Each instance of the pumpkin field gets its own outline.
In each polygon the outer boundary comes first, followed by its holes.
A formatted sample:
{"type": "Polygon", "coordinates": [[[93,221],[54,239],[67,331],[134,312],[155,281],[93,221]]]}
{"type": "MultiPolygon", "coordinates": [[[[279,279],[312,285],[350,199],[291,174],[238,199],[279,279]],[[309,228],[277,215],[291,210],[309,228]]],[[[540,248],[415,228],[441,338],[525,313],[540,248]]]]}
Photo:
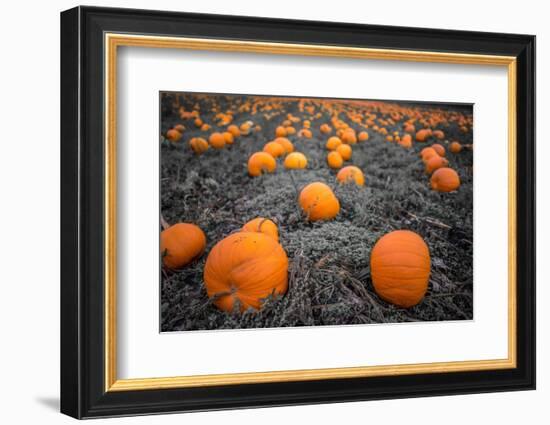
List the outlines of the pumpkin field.
{"type": "Polygon", "coordinates": [[[386,323],[473,319],[473,110],[471,105],[412,102],[162,92],[160,99],[160,184],[161,332],[176,331],[386,323]]]}

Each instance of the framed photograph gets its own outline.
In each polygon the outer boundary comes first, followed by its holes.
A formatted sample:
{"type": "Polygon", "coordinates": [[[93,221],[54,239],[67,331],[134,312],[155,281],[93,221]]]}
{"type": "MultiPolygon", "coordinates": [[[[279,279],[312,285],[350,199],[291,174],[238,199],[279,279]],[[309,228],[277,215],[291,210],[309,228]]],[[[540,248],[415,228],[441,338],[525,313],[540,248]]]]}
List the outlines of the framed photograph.
{"type": "Polygon", "coordinates": [[[82,418],[535,389],[535,36],[86,7],[78,7],[61,13],[61,190],[62,194],[61,369],[61,412],[82,418]]]}

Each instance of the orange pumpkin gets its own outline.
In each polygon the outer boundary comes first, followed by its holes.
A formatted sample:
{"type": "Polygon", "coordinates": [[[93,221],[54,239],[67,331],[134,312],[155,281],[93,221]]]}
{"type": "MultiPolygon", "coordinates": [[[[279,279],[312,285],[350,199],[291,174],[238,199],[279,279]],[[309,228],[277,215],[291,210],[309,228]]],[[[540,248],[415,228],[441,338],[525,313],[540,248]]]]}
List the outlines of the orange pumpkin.
{"type": "Polygon", "coordinates": [[[407,123],[406,125],[405,123],[404,130],[407,134],[408,133],[414,134],[416,130],[415,131],[415,126],[413,124],[407,123]]]}
{"type": "Polygon", "coordinates": [[[332,151],[328,153],[327,158],[327,162],[330,168],[337,169],[341,168],[343,164],[343,159],[341,155],[336,151],[332,151]]]}
{"type": "Polygon", "coordinates": [[[240,231],[247,232],[257,232],[265,234],[271,237],[277,241],[279,240],[278,228],[276,224],[271,220],[262,217],[258,217],[245,223],[240,231]]]}
{"type": "Polygon", "coordinates": [[[225,145],[226,141],[224,135],[221,133],[216,132],[211,134],[209,138],[209,142],[212,147],[216,149],[222,149],[225,145]]]}
{"type": "Polygon", "coordinates": [[[342,142],[348,144],[353,144],[357,143],[357,138],[354,130],[350,129],[347,129],[342,135],[342,142]]]}
{"type": "Polygon", "coordinates": [[[296,134],[296,131],[294,127],[290,126],[285,128],[287,137],[288,135],[292,135],[296,134]]]}
{"type": "Polygon", "coordinates": [[[233,144],[234,142],[234,137],[232,133],[227,131],[223,133],[223,136],[226,144],[233,144]]]}
{"type": "Polygon", "coordinates": [[[427,147],[423,149],[422,149],[420,153],[420,155],[423,161],[425,162],[430,158],[433,156],[439,156],[435,150],[431,147],[427,147]]]}
{"type": "Polygon", "coordinates": [[[209,146],[208,142],[204,139],[199,137],[195,137],[190,140],[189,143],[190,146],[195,153],[195,154],[199,155],[205,152],[209,147],[209,146]]]}
{"type": "Polygon", "coordinates": [[[337,136],[333,136],[329,138],[326,143],[326,148],[331,151],[336,149],[336,148],[342,144],[342,140],[338,137],[337,136]]]}
{"type": "Polygon", "coordinates": [[[273,141],[276,143],[280,144],[283,148],[285,152],[286,153],[290,153],[294,151],[294,147],[291,141],[285,137],[278,137],[273,141]]]}
{"type": "Polygon", "coordinates": [[[358,140],[361,141],[367,141],[369,139],[369,135],[367,131],[361,131],[358,135],[358,140]]]}
{"type": "Polygon", "coordinates": [[[431,131],[427,129],[422,129],[417,132],[415,137],[417,142],[425,142],[431,135],[431,131]]]}
{"type": "Polygon", "coordinates": [[[309,129],[305,128],[303,128],[298,134],[299,137],[310,138],[312,138],[312,133],[309,129]]]}
{"type": "Polygon", "coordinates": [[[340,207],[339,201],[338,200],[329,186],[321,182],[314,182],[303,188],[299,196],[299,203],[302,209],[310,221],[327,220],[334,218],[338,214],[340,207]]]}
{"type": "Polygon", "coordinates": [[[320,131],[324,134],[329,134],[332,130],[332,129],[329,125],[325,123],[320,126],[320,131]]]}
{"type": "Polygon", "coordinates": [[[273,141],[265,144],[263,148],[263,151],[268,153],[274,157],[274,158],[278,158],[279,157],[285,153],[285,151],[282,144],[273,141]]]}
{"type": "Polygon", "coordinates": [[[339,171],[336,177],[339,182],[343,184],[347,183],[352,182],[359,186],[363,186],[365,181],[364,176],[362,172],[358,167],[354,166],[346,166],[339,171]]]}
{"type": "Polygon", "coordinates": [[[166,132],[166,138],[171,142],[177,142],[181,139],[182,135],[180,132],[175,129],[171,129],[166,132]]]}
{"type": "Polygon", "coordinates": [[[279,126],[278,128],[277,126],[275,133],[276,137],[286,137],[287,135],[287,131],[285,127],[281,126],[279,126]]]}
{"type": "Polygon", "coordinates": [[[198,226],[188,223],[178,223],[169,227],[161,232],[160,250],[164,266],[170,269],[179,269],[186,265],[203,253],[206,246],[206,237],[204,233],[198,226]]]}
{"type": "Polygon", "coordinates": [[[439,168],[432,174],[430,182],[432,189],[441,192],[451,192],[458,189],[460,185],[460,179],[456,171],[450,168],[439,168]]]}
{"type": "Polygon", "coordinates": [[[214,304],[220,309],[229,312],[233,311],[235,304],[238,300],[241,312],[251,308],[258,310],[262,307],[262,300],[273,294],[280,295],[285,294],[288,288],[288,258],[282,246],[270,236],[257,232],[237,232],[225,238],[216,244],[211,251],[206,261],[203,278],[208,296],[214,300],[214,304]]]}
{"type": "Polygon", "coordinates": [[[307,164],[307,159],[305,155],[301,153],[297,152],[293,152],[289,154],[285,157],[284,163],[284,167],[288,169],[301,169],[306,168],[307,164]]]}
{"type": "Polygon", "coordinates": [[[439,156],[444,157],[446,153],[445,149],[441,144],[435,143],[437,144],[432,144],[431,146],[436,152],[439,156]]]}
{"type": "Polygon", "coordinates": [[[201,128],[203,126],[203,122],[202,119],[201,119],[197,117],[194,121],[194,125],[198,128],[201,128]]]}
{"type": "Polygon", "coordinates": [[[228,126],[227,131],[232,134],[234,138],[236,138],[240,136],[241,134],[239,127],[233,124],[233,125],[228,126]]]}
{"type": "Polygon", "coordinates": [[[205,125],[204,123],[201,127],[201,131],[206,131],[210,130],[211,126],[210,125],[205,123],[205,125]]]}
{"type": "Polygon", "coordinates": [[[248,163],[248,171],[250,176],[259,176],[263,173],[272,173],[276,168],[276,162],[274,158],[269,154],[265,152],[257,152],[250,156],[248,163]]]}
{"type": "Polygon", "coordinates": [[[444,139],[445,136],[443,131],[441,130],[434,130],[433,132],[433,136],[438,139],[440,140],[444,139]]]}
{"type": "Polygon", "coordinates": [[[178,124],[174,126],[175,131],[176,129],[179,133],[183,133],[186,130],[185,126],[181,124],[178,124]]]}
{"type": "Polygon", "coordinates": [[[430,255],[428,246],[420,236],[414,232],[406,230],[399,230],[388,233],[377,241],[371,253],[370,263],[372,283],[376,292],[382,299],[398,306],[406,308],[416,305],[422,300],[427,290],[431,265],[430,255]]]}
{"type": "Polygon", "coordinates": [[[450,151],[455,154],[461,152],[462,148],[462,145],[458,142],[455,141],[451,143],[449,147],[450,151]]]}
{"type": "Polygon", "coordinates": [[[405,134],[401,140],[399,142],[400,145],[406,148],[411,148],[412,146],[412,138],[410,134],[405,134]]]}
{"type": "Polygon", "coordinates": [[[448,161],[444,158],[439,156],[440,155],[434,155],[432,156],[426,160],[425,165],[425,170],[426,174],[430,174],[436,170],[440,168],[446,167],[448,165],[448,161]]]}
{"type": "Polygon", "coordinates": [[[352,149],[350,145],[346,144],[341,144],[336,148],[336,152],[338,152],[345,161],[350,160],[352,155],[352,149]]]}
{"type": "Polygon", "coordinates": [[[247,135],[250,133],[251,127],[251,122],[246,122],[242,124],[241,124],[239,128],[242,135],[247,135]]]}

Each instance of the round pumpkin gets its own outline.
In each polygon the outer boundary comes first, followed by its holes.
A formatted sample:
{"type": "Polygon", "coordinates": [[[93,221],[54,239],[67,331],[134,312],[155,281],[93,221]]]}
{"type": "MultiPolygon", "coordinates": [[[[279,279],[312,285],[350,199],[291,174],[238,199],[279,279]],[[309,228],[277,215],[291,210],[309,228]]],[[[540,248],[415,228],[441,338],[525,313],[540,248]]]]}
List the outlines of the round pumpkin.
{"type": "Polygon", "coordinates": [[[166,132],[166,138],[171,142],[177,142],[181,139],[182,135],[178,130],[174,129],[171,129],[166,132]]]}
{"type": "Polygon", "coordinates": [[[430,158],[433,156],[439,156],[435,150],[431,147],[427,147],[423,149],[422,149],[420,153],[420,155],[423,161],[425,162],[430,158]]]}
{"type": "Polygon", "coordinates": [[[363,173],[358,167],[354,166],[346,166],[341,169],[336,176],[338,181],[343,184],[347,183],[352,182],[359,186],[363,186],[365,181],[363,173]]]}
{"type": "Polygon", "coordinates": [[[194,121],[194,125],[198,128],[201,128],[202,127],[204,123],[203,123],[202,119],[201,119],[197,117],[194,121]]]}
{"type": "Polygon", "coordinates": [[[371,253],[370,263],[372,283],[377,294],[386,301],[401,307],[408,308],[417,304],[423,299],[428,287],[431,264],[429,249],[426,243],[417,233],[406,230],[397,230],[386,234],[377,241],[371,253]]]}
{"type": "Polygon", "coordinates": [[[326,143],[326,147],[327,149],[332,151],[342,144],[342,140],[338,137],[337,136],[333,136],[329,138],[326,143]]]}
{"type": "Polygon", "coordinates": [[[431,146],[436,152],[439,156],[444,157],[446,153],[445,149],[441,144],[435,143],[437,144],[432,144],[431,146]]]}
{"type": "Polygon", "coordinates": [[[222,133],[226,144],[233,144],[234,142],[234,137],[232,133],[228,131],[223,133],[222,133]]]}
{"type": "Polygon", "coordinates": [[[284,167],[288,169],[301,169],[306,168],[307,164],[307,159],[305,155],[299,152],[293,152],[289,154],[285,157],[284,163],[284,167]]]}
{"type": "Polygon", "coordinates": [[[350,129],[346,130],[345,130],[342,135],[342,142],[346,144],[353,144],[357,143],[357,138],[354,130],[350,129]]]}
{"type": "Polygon", "coordinates": [[[432,134],[433,134],[434,137],[440,140],[444,139],[445,135],[443,131],[441,130],[434,130],[432,134]]]}
{"type": "Polygon", "coordinates": [[[324,134],[329,134],[332,130],[332,129],[329,125],[325,123],[320,126],[320,131],[324,134]]]}
{"type": "Polygon", "coordinates": [[[343,159],[341,155],[336,151],[332,151],[328,153],[327,158],[327,162],[330,168],[337,169],[341,168],[343,164],[343,159]]]}
{"type": "Polygon", "coordinates": [[[211,134],[209,138],[209,142],[212,147],[216,149],[222,149],[225,145],[226,142],[223,134],[218,132],[216,132],[211,134]]]}
{"type": "Polygon", "coordinates": [[[169,227],[161,232],[160,241],[160,250],[164,266],[170,269],[179,269],[186,265],[203,253],[206,246],[206,237],[204,233],[198,226],[188,223],[178,223],[169,227]]]}
{"type": "Polygon", "coordinates": [[[245,223],[240,231],[247,232],[258,232],[263,233],[273,238],[277,241],[279,240],[278,228],[276,224],[271,220],[262,217],[258,217],[245,223]]]}
{"type": "Polygon", "coordinates": [[[174,126],[175,131],[176,129],[179,133],[183,133],[186,130],[185,126],[181,124],[178,124],[174,126]]]}
{"type": "Polygon", "coordinates": [[[300,130],[298,134],[299,137],[310,138],[312,138],[312,133],[309,129],[305,128],[304,128],[300,130]]]}
{"type": "Polygon", "coordinates": [[[228,126],[227,131],[232,134],[234,138],[236,138],[240,136],[241,134],[239,127],[233,124],[233,125],[228,126]]]}
{"type": "Polygon", "coordinates": [[[262,300],[273,294],[281,295],[286,293],[288,286],[288,258],[282,246],[270,236],[257,232],[237,232],[223,239],[213,247],[206,261],[203,276],[207,293],[219,309],[229,312],[233,311],[235,303],[239,301],[241,313],[250,308],[258,310],[262,307],[262,300]]]}
{"type": "Polygon", "coordinates": [[[417,132],[415,137],[417,142],[424,142],[431,136],[431,132],[427,129],[422,129],[417,132]]]}
{"type": "Polygon", "coordinates": [[[358,140],[361,141],[367,141],[369,139],[369,135],[367,131],[361,131],[358,135],[358,140]]]}
{"type": "Polygon", "coordinates": [[[352,155],[352,149],[350,145],[346,144],[341,144],[336,148],[336,152],[337,152],[341,155],[342,159],[346,161],[351,159],[352,155]]]}
{"type": "Polygon", "coordinates": [[[290,126],[289,127],[285,127],[287,137],[288,135],[292,135],[296,134],[296,129],[294,127],[290,126]]]}
{"type": "Polygon", "coordinates": [[[302,209],[310,221],[327,220],[334,218],[338,214],[340,207],[339,201],[338,200],[329,186],[321,182],[314,182],[303,188],[299,196],[299,203],[302,209]]]}
{"type": "Polygon", "coordinates": [[[278,137],[273,141],[276,143],[280,144],[283,148],[285,153],[290,153],[294,151],[294,147],[292,143],[288,138],[284,137],[278,137]]]}
{"type": "Polygon", "coordinates": [[[274,157],[274,158],[278,158],[279,157],[285,153],[285,151],[282,144],[273,141],[265,144],[263,148],[263,151],[268,153],[274,157]]]}
{"type": "Polygon", "coordinates": [[[195,137],[190,140],[189,143],[190,146],[195,153],[195,154],[199,155],[205,152],[209,147],[209,146],[208,142],[204,139],[199,137],[195,137]]]}
{"type": "Polygon", "coordinates": [[[272,173],[276,168],[276,162],[273,156],[268,153],[264,152],[257,152],[250,156],[248,163],[248,169],[249,175],[254,177],[259,176],[263,173],[272,173]]]}
{"type": "Polygon", "coordinates": [[[441,192],[450,192],[454,191],[458,189],[460,185],[460,179],[456,171],[450,168],[438,168],[432,175],[430,181],[432,189],[441,192]]]}
{"type": "Polygon", "coordinates": [[[400,145],[406,148],[411,148],[412,146],[412,138],[410,134],[405,134],[401,140],[399,142],[400,145]]]}
{"type": "Polygon", "coordinates": [[[286,137],[287,135],[287,131],[285,127],[281,126],[280,126],[276,128],[275,133],[276,137],[286,137]]]}
{"type": "Polygon", "coordinates": [[[425,165],[425,170],[426,174],[430,174],[436,170],[440,168],[446,167],[448,165],[448,161],[444,158],[439,156],[440,155],[434,155],[432,156],[426,160],[425,165]]]}
{"type": "Polygon", "coordinates": [[[451,152],[455,154],[461,152],[462,148],[462,145],[458,142],[455,141],[450,144],[449,149],[451,152]]]}

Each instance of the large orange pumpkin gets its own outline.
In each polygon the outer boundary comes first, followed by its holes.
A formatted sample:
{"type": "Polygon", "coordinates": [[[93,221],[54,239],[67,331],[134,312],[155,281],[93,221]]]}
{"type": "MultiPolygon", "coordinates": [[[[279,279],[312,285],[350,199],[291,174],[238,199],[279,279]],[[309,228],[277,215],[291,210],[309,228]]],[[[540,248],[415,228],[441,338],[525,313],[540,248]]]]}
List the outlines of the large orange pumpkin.
{"type": "Polygon", "coordinates": [[[327,150],[331,150],[332,151],[342,144],[342,140],[339,137],[335,136],[331,136],[327,141],[326,146],[327,150]]]}
{"type": "Polygon", "coordinates": [[[364,186],[364,176],[362,172],[358,167],[354,166],[346,166],[339,171],[337,175],[337,180],[341,183],[355,182],[356,185],[360,186],[364,186]]]}
{"type": "Polygon", "coordinates": [[[263,150],[263,151],[268,153],[274,157],[275,158],[277,158],[285,153],[285,151],[282,145],[282,144],[274,142],[269,142],[264,145],[263,150]]]}
{"type": "Polygon", "coordinates": [[[223,134],[218,132],[217,132],[210,134],[209,141],[211,146],[216,149],[222,149],[225,145],[226,143],[225,138],[223,134]]]}
{"type": "Polygon", "coordinates": [[[376,292],[382,299],[398,306],[406,308],[416,305],[422,300],[427,290],[431,265],[430,255],[428,246],[420,236],[414,232],[406,230],[399,230],[388,233],[378,240],[371,253],[370,263],[372,283],[376,292]]]}
{"type": "Polygon", "coordinates": [[[332,151],[328,153],[327,158],[327,162],[330,168],[337,169],[341,168],[343,164],[343,159],[341,155],[336,151],[332,151]]]}
{"type": "Polygon", "coordinates": [[[263,173],[272,173],[276,168],[276,162],[274,158],[269,154],[265,152],[257,152],[250,156],[248,163],[248,171],[250,176],[259,176],[263,173]]]}
{"type": "Polygon", "coordinates": [[[432,189],[441,192],[451,192],[458,189],[460,185],[460,179],[456,171],[450,168],[439,168],[432,174],[430,182],[432,189]]]}
{"type": "Polygon", "coordinates": [[[227,237],[216,244],[211,251],[206,261],[203,274],[207,295],[214,300],[214,304],[221,310],[231,312],[237,300],[239,301],[241,313],[249,308],[259,310],[262,305],[262,300],[273,294],[285,294],[288,288],[288,258],[282,246],[270,236],[257,232],[237,232],[227,237]]]}
{"type": "Polygon", "coordinates": [[[188,223],[178,223],[169,227],[161,232],[160,250],[164,266],[170,269],[180,269],[202,254],[206,245],[206,237],[204,233],[198,226],[188,223]]]}
{"type": "Polygon", "coordinates": [[[203,153],[209,148],[209,144],[208,143],[205,139],[198,137],[193,137],[189,142],[189,144],[192,149],[195,153],[195,154],[199,155],[203,153]]]}
{"type": "Polygon", "coordinates": [[[325,220],[329,220],[333,218],[338,214],[340,207],[339,201],[338,200],[329,186],[321,182],[314,182],[303,188],[299,196],[299,203],[301,207],[310,221],[325,220]]]}
{"type": "Polygon", "coordinates": [[[292,143],[288,138],[284,137],[278,137],[273,141],[276,143],[280,144],[283,148],[285,152],[286,153],[290,153],[294,151],[294,147],[292,143]]]}
{"type": "Polygon", "coordinates": [[[448,161],[444,158],[437,155],[435,155],[429,158],[425,163],[425,170],[426,174],[430,174],[436,170],[440,168],[445,167],[448,165],[448,161]]]}
{"type": "Polygon", "coordinates": [[[245,223],[240,231],[257,232],[263,233],[273,238],[278,242],[279,237],[277,225],[271,220],[262,217],[258,217],[245,223]]]}
{"type": "Polygon", "coordinates": [[[306,168],[307,164],[307,159],[305,155],[299,152],[293,152],[289,154],[285,157],[284,163],[284,167],[288,169],[301,169],[306,168]]]}

